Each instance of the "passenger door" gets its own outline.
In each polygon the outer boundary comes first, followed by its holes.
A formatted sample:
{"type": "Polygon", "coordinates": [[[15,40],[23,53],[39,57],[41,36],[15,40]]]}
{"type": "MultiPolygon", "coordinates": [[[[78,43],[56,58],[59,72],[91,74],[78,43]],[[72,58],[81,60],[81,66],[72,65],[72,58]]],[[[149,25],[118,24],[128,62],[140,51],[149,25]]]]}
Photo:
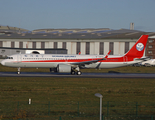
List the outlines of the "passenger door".
{"type": "Polygon", "coordinates": [[[127,64],[128,60],[127,56],[124,56],[123,58],[124,64],[127,64]]]}

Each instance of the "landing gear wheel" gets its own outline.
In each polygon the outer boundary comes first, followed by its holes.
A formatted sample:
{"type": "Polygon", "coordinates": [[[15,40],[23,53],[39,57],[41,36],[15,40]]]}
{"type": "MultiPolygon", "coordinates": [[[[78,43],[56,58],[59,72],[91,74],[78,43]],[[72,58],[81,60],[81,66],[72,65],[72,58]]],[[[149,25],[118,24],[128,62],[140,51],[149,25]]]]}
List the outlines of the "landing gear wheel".
{"type": "Polygon", "coordinates": [[[81,75],[81,71],[77,71],[77,75],[81,75]]]}
{"type": "Polygon", "coordinates": [[[74,75],[75,75],[75,71],[71,71],[71,74],[74,75]]]}

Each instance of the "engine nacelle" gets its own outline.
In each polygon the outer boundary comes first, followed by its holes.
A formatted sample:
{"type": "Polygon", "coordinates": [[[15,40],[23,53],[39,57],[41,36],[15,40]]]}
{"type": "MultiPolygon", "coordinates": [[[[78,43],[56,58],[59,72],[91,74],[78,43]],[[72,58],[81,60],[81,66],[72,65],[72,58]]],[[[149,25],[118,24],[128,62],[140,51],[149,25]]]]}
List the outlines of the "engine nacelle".
{"type": "Polygon", "coordinates": [[[71,66],[69,65],[63,64],[59,64],[57,67],[57,72],[62,73],[71,73],[71,66]]]}

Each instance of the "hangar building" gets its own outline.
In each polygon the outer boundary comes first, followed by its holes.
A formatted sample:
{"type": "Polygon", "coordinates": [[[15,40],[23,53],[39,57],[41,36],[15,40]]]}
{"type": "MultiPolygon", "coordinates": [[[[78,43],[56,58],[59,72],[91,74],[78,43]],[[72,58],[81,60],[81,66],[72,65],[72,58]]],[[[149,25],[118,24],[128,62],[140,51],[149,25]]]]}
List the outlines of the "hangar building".
{"type": "Polygon", "coordinates": [[[64,54],[77,54],[81,51],[81,54],[106,54],[111,50],[110,54],[115,55],[122,55],[126,53],[134,44],[139,38],[140,36],[144,34],[148,34],[149,38],[146,50],[145,52],[146,56],[150,56],[155,59],[155,33],[153,32],[146,32],[135,30],[125,29],[113,30],[108,28],[94,29],[41,29],[30,31],[23,29],[12,27],[0,26],[0,55],[4,57],[4,49],[18,49],[18,53],[20,52],[19,51],[24,49],[25,50],[31,49],[32,50],[44,50],[48,49],[49,51],[51,49],[55,50],[59,49],[68,51],[64,54]]]}

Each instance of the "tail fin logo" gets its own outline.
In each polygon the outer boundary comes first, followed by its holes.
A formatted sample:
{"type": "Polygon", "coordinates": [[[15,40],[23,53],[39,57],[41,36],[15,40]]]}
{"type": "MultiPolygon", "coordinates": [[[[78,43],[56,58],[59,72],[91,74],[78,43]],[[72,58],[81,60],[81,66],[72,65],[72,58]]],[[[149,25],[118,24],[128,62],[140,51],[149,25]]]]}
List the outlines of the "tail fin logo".
{"type": "Polygon", "coordinates": [[[142,51],[144,49],[144,45],[142,43],[138,43],[136,46],[136,48],[138,51],[142,51]]]}

